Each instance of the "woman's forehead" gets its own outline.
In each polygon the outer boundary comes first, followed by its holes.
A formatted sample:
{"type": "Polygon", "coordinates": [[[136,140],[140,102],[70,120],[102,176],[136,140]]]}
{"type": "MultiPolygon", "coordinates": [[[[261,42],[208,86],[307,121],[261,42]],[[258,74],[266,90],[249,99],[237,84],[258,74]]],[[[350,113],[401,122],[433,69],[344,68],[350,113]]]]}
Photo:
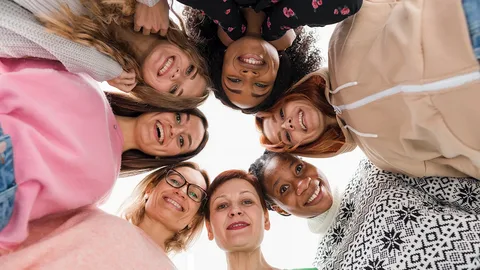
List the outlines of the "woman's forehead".
{"type": "Polygon", "coordinates": [[[200,171],[197,170],[190,167],[189,167],[183,166],[185,167],[179,167],[175,169],[175,170],[181,174],[182,174],[186,181],[192,184],[198,185],[199,186],[205,190],[206,188],[206,183],[204,178],[200,171]]]}

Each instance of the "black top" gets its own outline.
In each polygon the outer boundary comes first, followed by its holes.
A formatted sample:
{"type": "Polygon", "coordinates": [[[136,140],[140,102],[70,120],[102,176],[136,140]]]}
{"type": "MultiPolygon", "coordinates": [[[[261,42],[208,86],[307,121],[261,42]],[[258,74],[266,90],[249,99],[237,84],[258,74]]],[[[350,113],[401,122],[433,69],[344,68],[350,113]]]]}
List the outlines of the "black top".
{"type": "Polygon", "coordinates": [[[257,12],[264,11],[267,16],[262,26],[262,36],[266,41],[270,41],[278,39],[284,35],[287,30],[301,26],[317,27],[337,23],[358,12],[362,4],[363,0],[177,0],[185,5],[201,10],[212,19],[215,23],[219,24],[232,40],[236,40],[243,36],[246,29],[246,23],[240,9],[242,8],[251,7],[257,12]]]}

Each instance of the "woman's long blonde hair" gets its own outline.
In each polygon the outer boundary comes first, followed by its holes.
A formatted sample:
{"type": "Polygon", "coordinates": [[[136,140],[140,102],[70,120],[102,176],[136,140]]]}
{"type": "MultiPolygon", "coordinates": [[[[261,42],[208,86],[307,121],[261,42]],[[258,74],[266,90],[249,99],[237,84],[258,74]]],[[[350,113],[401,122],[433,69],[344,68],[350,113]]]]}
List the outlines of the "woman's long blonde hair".
{"type": "MultiPolygon", "coordinates": [[[[138,226],[144,218],[146,213],[145,208],[146,203],[145,196],[147,190],[156,187],[162,179],[164,179],[169,169],[174,169],[182,167],[188,167],[199,171],[205,179],[207,190],[210,184],[210,180],[206,172],[200,169],[196,163],[190,162],[182,162],[172,166],[163,167],[149,174],[137,185],[128,201],[124,204],[121,216],[134,225],[138,226]]],[[[205,204],[202,203],[197,213],[194,217],[191,225],[174,234],[174,236],[166,241],[165,246],[165,252],[179,252],[183,251],[200,235],[205,217],[205,204]]]]}
{"type": "Polygon", "coordinates": [[[120,64],[124,70],[134,70],[139,82],[131,93],[152,105],[175,110],[189,109],[197,107],[207,99],[211,83],[207,73],[206,61],[202,58],[195,45],[186,35],[184,24],[180,17],[172,10],[174,14],[179,20],[180,26],[170,20],[166,40],[182,49],[192,60],[194,64],[198,69],[198,73],[207,80],[207,87],[201,97],[182,97],[174,96],[168,93],[161,93],[144,83],[140,70],[140,64],[136,61],[132,48],[128,43],[121,41],[109,25],[114,23],[132,31],[136,0],[81,0],[82,5],[87,9],[89,14],[78,15],[71,11],[67,5],[63,5],[60,11],[51,16],[40,16],[39,20],[47,29],[56,34],[83,45],[93,47],[109,56],[120,64]]]}

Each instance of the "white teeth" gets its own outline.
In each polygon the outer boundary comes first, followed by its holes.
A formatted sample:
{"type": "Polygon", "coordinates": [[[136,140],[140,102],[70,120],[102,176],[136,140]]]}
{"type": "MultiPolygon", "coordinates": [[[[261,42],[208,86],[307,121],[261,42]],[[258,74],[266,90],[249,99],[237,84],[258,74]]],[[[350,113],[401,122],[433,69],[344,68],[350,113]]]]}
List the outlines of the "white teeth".
{"type": "Polygon", "coordinates": [[[249,64],[256,65],[262,65],[263,63],[263,61],[260,61],[253,58],[249,58],[245,59],[246,58],[240,58],[241,61],[249,64]]]}
{"type": "Polygon", "coordinates": [[[158,139],[159,142],[162,143],[164,138],[165,137],[163,128],[159,121],[157,121],[156,124],[157,129],[160,134],[159,138],[158,139]]]}
{"type": "Polygon", "coordinates": [[[304,123],[304,115],[303,111],[300,111],[299,114],[299,122],[301,127],[305,132],[307,129],[307,128],[305,124],[304,123]]]}
{"type": "Polygon", "coordinates": [[[316,188],[316,189],[314,193],[315,194],[311,194],[313,195],[308,199],[307,204],[311,202],[319,195],[321,188],[318,184],[316,188]]]}
{"type": "Polygon", "coordinates": [[[182,210],[182,207],[175,201],[169,198],[166,199],[166,200],[180,210],[182,210]]]}
{"type": "Polygon", "coordinates": [[[237,227],[244,226],[246,225],[242,223],[241,224],[237,224],[233,225],[233,227],[237,227]]]}
{"type": "Polygon", "coordinates": [[[159,70],[158,74],[161,75],[162,75],[169,69],[173,62],[173,57],[170,57],[166,62],[163,67],[159,70]]]}

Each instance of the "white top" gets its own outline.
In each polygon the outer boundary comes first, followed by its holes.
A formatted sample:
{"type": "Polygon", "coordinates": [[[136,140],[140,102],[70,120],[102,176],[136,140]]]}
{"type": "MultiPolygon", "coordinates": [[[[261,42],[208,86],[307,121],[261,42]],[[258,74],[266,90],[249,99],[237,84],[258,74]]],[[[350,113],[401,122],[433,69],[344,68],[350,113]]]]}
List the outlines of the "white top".
{"type": "Polygon", "coordinates": [[[38,15],[46,14],[57,11],[60,7],[62,3],[66,4],[71,8],[73,12],[79,14],[85,12],[79,1],[65,0],[15,0],[18,4],[8,0],[2,0],[0,3],[0,37],[0,57],[15,58],[30,57],[34,57],[60,61],[65,66],[67,70],[73,73],[85,73],[89,75],[97,81],[104,81],[112,79],[119,76],[122,72],[122,68],[118,63],[108,56],[91,47],[79,44],[49,32],[38,22],[33,14],[38,15]],[[18,5],[19,4],[28,9],[27,10],[18,5]]]}

